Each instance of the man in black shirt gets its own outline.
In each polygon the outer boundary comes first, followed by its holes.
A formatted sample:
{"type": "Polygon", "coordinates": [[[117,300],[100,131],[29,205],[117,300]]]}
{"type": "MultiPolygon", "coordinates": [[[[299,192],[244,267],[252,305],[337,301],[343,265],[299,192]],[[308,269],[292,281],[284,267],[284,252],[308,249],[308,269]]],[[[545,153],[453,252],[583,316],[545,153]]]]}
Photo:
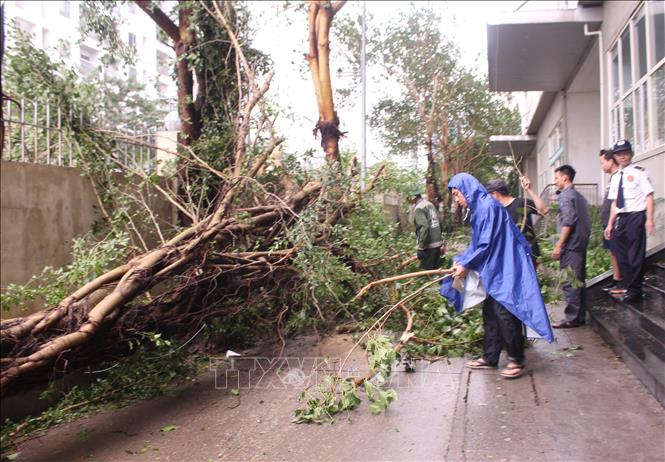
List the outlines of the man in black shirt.
{"type": "Polygon", "coordinates": [[[506,182],[500,179],[496,179],[489,182],[486,186],[487,191],[491,194],[493,198],[503,205],[506,210],[513,221],[520,230],[531,246],[534,260],[540,255],[540,249],[538,245],[537,238],[533,225],[532,218],[533,214],[545,216],[549,211],[548,207],[542,199],[532,190],[530,180],[526,177],[521,177],[520,181],[523,188],[530,197],[526,199],[521,197],[516,198],[511,196],[506,182]]]}

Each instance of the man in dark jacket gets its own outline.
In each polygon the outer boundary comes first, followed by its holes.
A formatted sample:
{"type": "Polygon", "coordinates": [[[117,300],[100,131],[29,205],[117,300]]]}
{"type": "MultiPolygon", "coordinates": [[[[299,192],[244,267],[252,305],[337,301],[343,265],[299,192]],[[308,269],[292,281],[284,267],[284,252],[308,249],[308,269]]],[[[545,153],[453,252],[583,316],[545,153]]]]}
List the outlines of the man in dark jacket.
{"type": "Polygon", "coordinates": [[[414,225],[417,243],[417,255],[420,262],[419,269],[426,270],[440,269],[441,264],[441,255],[445,253],[445,245],[442,236],[441,227],[438,212],[434,205],[422,196],[421,192],[412,194],[414,207],[414,225]]]}
{"type": "Polygon", "coordinates": [[[574,187],[574,179],[576,172],[570,165],[564,165],[555,169],[555,184],[558,190],[559,213],[557,219],[557,230],[559,234],[559,238],[552,253],[552,258],[560,261],[560,270],[570,269],[573,277],[566,277],[566,281],[562,287],[567,304],[564,311],[565,319],[558,323],[553,325],[554,328],[569,328],[578,327],[585,324],[586,307],[585,302],[585,276],[586,255],[591,229],[591,224],[587,201],[574,187]]]}

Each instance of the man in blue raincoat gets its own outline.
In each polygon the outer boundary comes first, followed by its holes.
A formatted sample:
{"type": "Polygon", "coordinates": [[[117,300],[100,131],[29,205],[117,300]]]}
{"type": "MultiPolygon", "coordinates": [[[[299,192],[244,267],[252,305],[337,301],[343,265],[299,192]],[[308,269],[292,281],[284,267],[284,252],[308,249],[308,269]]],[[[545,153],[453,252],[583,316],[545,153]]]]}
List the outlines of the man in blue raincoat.
{"type": "Polygon", "coordinates": [[[467,363],[468,367],[477,369],[496,368],[502,345],[506,348],[508,355],[508,364],[501,374],[505,378],[516,378],[522,375],[525,367],[524,342],[521,326],[521,321],[549,342],[553,342],[553,335],[533,264],[530,247],[502,205],[494,200],[476,178],[466,173],[459,173],[452,178],[448,186],[459,205],[471,209],[471,243],[465,251],[454,258],[452,278],[445,279],[441,285],[440,293],[454,304],[459,312],[464,304],[464,294],[453,288],[453,280],[465,278],[469,271],[476,271],[488,296],[484,304],[483,315],[485,334],[483,345],[483,356],[477,360],[467,363]]]}

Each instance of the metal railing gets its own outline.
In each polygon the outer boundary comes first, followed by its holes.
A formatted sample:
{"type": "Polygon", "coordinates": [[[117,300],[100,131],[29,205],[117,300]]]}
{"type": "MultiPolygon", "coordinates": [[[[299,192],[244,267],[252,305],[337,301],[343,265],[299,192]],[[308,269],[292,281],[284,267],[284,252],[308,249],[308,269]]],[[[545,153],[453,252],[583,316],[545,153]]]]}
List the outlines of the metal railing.
{"type": "Polygon", "coordinates": [[[49,165],[76,167],[79,163],[76,143],[68,127],[74,123],[80,127],[88,126],[92,129],[109,130],[113,138],[113,146],[107,154],[108,163],[119,163],[129,168],[140,168],[148,172],[153,171],[156,154],[155,141],[156,127],[119,128],[111,126],[104,118],[103,114],[99,114],[94,117],[85,117],[83,113],[71,108],[67,110],[47,100],[42,101],[21,98],[5,101],[2,121],[3,137],[1,159],[5,161],[26,162],[49,165]]]}
{"type": "MultiPolygon", "coordinates": [[[[586,199],[589,205],[597,206],[599,205],[598,184],[592,183],[575,183],[574,186],[577,191],[586,199]]],[[[541,199],[549,206],[550,203],[556,200],[557,187],[553,184],[548,184],[540,194],[541,199]]]]}
{"type": "MultiPolygon", "coordinates": [[[[589,205],[598,206],[598,185],[593,183],[575,183],[575,188],[587,201],[589,205]]],[[[543,234],[551,224],[556,222],[558,216],[554,213],[550,212],[547,216],[537,218],[534,222],[534,228],[538,234],[543,234]]],[[[557,193],[557,187],[553,184],[549,184],[541,191],[540,196],[548,207],[549,207],[551,203],[556,201],[557,193]]]]}

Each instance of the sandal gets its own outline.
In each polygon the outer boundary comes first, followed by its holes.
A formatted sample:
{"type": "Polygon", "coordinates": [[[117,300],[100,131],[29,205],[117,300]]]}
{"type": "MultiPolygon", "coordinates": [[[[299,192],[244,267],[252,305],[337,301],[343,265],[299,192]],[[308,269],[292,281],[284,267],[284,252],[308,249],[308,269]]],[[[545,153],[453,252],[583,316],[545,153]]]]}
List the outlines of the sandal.
{"type": "Polygon", "coordinates": [[[508,379],[515,379],[520,377],[524,374],[525,370],[525,364],[509,363],[500,373],[501,377],[508,379]]]}
{"type": "Polygon", "coordinates": [[[484,360],[483,358],[478,358],[480,359],[470,361],[466,363],[466,367],[470,368],[471,369],[494,369],[498,366],[494,365],[491,365],[484,360]]]}
{"type": "Polygon", "coordinates": [[[566,321],[561,321],[561,322],[554,324],[552,324],[552,327],[556,329],[575,328],[583,325],[585,324],[580,322],[566,321]]]}

